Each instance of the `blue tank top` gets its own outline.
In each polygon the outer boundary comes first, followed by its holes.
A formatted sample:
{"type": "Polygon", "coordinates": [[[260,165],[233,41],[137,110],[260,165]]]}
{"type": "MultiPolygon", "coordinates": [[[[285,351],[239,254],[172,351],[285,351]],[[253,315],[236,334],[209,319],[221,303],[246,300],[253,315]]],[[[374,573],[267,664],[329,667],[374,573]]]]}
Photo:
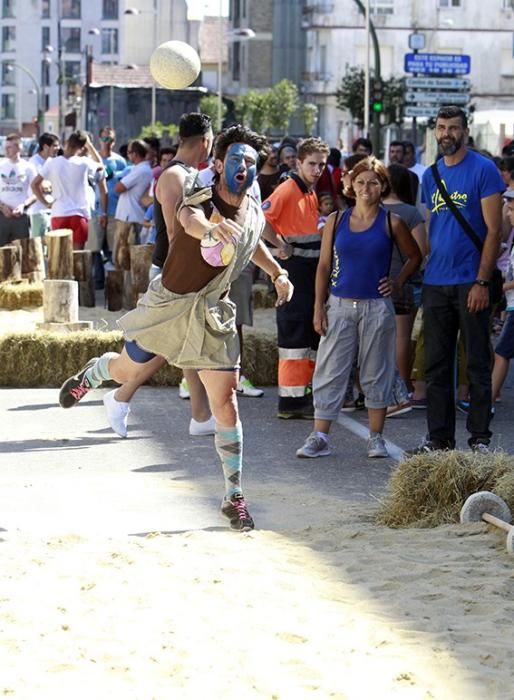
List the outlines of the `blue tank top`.
{"type": "Polygon", "coordinates": [[[350,218],[352,211],[351,207],[345,211],[338,225],[334,238],[332,271],[330,282],[330,293],[337,297],[355,299],[366,299],[383,298],[378,291],[379,280],[389,274],[392,251],[392,243],[387,226],[386,209],[380,208],[377,217],[369,228],[363,231],[355,232],[350,230],[350,218]]]}

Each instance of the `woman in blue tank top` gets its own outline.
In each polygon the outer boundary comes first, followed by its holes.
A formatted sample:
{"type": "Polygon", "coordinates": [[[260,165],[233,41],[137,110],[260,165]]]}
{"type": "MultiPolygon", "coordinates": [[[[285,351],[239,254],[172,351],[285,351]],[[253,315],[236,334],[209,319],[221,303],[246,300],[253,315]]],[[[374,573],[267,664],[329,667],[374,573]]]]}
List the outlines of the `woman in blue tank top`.
{"type": "Polygon", "coordinates": [[[328,436],[331,424],[339,415],[357,346],[361,385],[365,396],[370,432],[367,449],[368,458],[387,457],[388,453],[382,435],[387,406],[390,402],[395,373],[395,352],[396,346],[394,309],[390,296],[392,291],[401,287],[421,264],[422,257],[418,246],[405,223],[392,213],[389,226],[386,210],[381,206],[381,198],[387,196],[390,190],[388,175],[384,165],[372,156],[359,162],[350,173],[351,187],[347,194],[355,198],[355,206],[345,211],[340,218],[335,213],[329,217],[323,231],[321,251],[316,277],[316,295],[313,326],[321,336],[313,382],[315,416],[314,429],[297,453],[297,457],[319,457],[332,454],[328,436]],[[399,246],[406,261],[395,280],[389,278],[393,242],[399,246]]]}

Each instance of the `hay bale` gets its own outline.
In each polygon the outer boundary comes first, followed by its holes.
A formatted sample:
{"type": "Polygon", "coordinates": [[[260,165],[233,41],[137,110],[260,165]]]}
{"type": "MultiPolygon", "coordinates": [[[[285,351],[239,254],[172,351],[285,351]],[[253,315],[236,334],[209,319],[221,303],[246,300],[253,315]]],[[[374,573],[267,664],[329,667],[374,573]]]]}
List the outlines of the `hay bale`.
{"type": "Polygon", "coordinates": [[[459,522],[459,515],[462,505],[471,494],[483,490],[492,491],[504,499],[512,510],[514,506],[514,457],[500,451],[487,455],[482,455],[456,450],[447,452],[441,451],[414,456],[401,463],[391,477],[383,505],[377,515],[378,523],[394,528],[413,527],[435,527],[442,524],[459,522]]]}
{"type": "Polygon", "coordinates": [[[30,283],[21,281],[23,282],[6,282],[0,284],[0,307],[12,311],[27,308],[33,308],[42,306],[43,302],[43,282],[30,283]]]}
{"type": "MultiPolygon", "coordinates": [[[[91,357],[98,356],[108,351],[120,352],[123,346],[123,337],[121,332],[117,331],[108,332],[95,330],[62,334],[49,332],[13,333],[0,337],[0,386],[19,387],[59,387],[65,379],[73,374],[91,357]]],[[[245,370],[250,378],[257,384],[264,385],[276,384],[277,350],[275,337],[265,334],[248,334],[245,338],[245,370]]],[[[181,371],[171,366],[165,366],[153,377],[149,384],[160,386],[177,386],[181,378],[181,371]]]]}

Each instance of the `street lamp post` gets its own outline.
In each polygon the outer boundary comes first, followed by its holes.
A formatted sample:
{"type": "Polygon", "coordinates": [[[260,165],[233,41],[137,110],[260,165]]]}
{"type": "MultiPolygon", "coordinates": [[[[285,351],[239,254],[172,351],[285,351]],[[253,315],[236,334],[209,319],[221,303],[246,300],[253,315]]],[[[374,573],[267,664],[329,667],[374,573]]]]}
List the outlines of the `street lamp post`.
{"type": "MultiPolygon", "coordinates": [[[[112,83],[112,70],[113,62],[112,58],[113,54],[113,36],[115,29],[113,28],[108,28],[104,31],[108,32],[109,65],[111,69],[111,74],[109,88],[109,125],[113,126],[114,120],[114,87],[112,83]]],[[[88,35],[101,36],[101,31],[98,27],[94,27],[88,31],[88,35]]]]}
{"type": "MultiPolygon", "coordinates": [[[[380,49],[375,27],[370,18],[366,21],[367,27],[367,32],[373,43],[374,53],[375,73],[374,77],[376,81],[381,79],[381,70],[380,49]]],[[[379,147],[380,125],[380,117],[378,113],[373,113],[373,142],[375,153],[379,147]]],[[[366,8],[360,0],[354,0],[358,7],[360,12],[365,16],[370,14],[366,12],[366,8]]],[[[365,114],[369,107],[369,102],[364,105],[365,114]]]]}
{"type": "Polygon", "coordinates": [[[23,65],[15,62],[9,62],[9,65],[13,68],[17,68],[23,72],[29,77],[32,82],[34,86],[34,92],[36,96],[37,108],[37,123],[36,127],[37,137],[41,134],[43,123],[43,113],[41,101],[41,92],[37,81],[33,73],[27,68],[23,65]]]}
{"type": "MultiPolygon", "coordinates": [[[[124,12],[125,15],[133,15],[146,14],[150,12],[153,14],[153,47],[152,52],[156,48],[157,40],[157,29],[158,7],[158,0],[153,0],[153,10],[149,11],[141,10],[137,8],[127,8],[124,12]]],[[[152,77],[151,92],[151,124],[152,130],[154,130],[156,121],[156,84],[152,77]]]]}

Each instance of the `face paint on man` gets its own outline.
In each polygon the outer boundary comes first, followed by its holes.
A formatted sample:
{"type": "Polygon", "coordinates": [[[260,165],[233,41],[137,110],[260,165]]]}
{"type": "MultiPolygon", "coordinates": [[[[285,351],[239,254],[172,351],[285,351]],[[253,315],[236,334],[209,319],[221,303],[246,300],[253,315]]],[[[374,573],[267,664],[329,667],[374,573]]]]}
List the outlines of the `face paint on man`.
{"type": "Polygon", "coordinates": [[[256,175],[257,152],[248,144],[234,143],[228,148],[225,160],[224,171],[225,180],[229,191],[234,194],[239,195],[246,191],[251,187],[256,175]]]}

